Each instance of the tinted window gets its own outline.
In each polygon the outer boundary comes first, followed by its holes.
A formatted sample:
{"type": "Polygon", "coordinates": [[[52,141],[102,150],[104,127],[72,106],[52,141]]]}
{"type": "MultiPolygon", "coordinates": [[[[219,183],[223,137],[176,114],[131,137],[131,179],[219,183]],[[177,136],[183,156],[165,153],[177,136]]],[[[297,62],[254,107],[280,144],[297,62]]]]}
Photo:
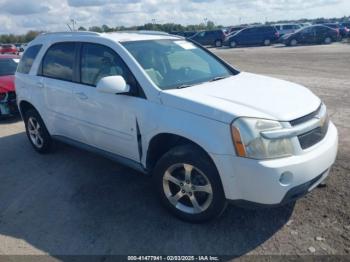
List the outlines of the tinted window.
{"type": "Polygon", "coordinates": [[[73,71],[75,56],[75,49],[76,43],[59,43],[50,47],[45,56],[42,63],[43,71],[43,76],[69,81],[73,81],[73,71]]]}
{"type": "Polygon", "coordinates": [[[14,75],[15,72],[17,67],[18,61],[19,59],[12,58],[14,59],[8,58],[10,59],[0,59],[0,76],[13,75],[14,75]]]}
{"type": "Polygon", "coordinates": [[[43,45],[36,45],[32,46],[27,49],[22,57],[18,66],[17,72],[21,73],[28,74],[36,57],[40,50],[42,46],[43,45]]]}
{"type": "Polygon", "coordinates": [[[135,85],[136,81],[127,67],[120,57],[110,48],[102,45],[96,44],[84,44],[82,48],[81,57],[81,83],[89,85],[96,86],[99,80],[104,77],[109,76],[118,75],[123,76],[126,82],[131,86],[135,85]]]}
{"type": "Polygon", "coordinates": [[[294,25],[284,25],[283,28],[285,30],[290,30],[295,28],[294,25]]]}

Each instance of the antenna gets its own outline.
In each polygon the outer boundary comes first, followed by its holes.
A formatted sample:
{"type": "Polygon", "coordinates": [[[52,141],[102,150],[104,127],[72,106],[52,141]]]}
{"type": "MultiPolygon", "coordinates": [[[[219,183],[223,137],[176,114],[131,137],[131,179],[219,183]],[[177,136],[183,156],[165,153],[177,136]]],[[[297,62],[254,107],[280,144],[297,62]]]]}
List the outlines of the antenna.
{"type": "Polygon", "coordinates": [[[66,24],[70,31],[73,31],[69,24],[68,23],[66,24]]]}

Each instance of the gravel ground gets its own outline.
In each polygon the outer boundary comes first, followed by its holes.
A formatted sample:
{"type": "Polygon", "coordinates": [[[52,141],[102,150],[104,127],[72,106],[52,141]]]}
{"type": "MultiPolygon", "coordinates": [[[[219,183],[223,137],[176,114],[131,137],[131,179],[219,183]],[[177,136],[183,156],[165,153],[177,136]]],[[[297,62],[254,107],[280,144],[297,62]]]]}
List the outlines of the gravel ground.
{"type": "Polygon", "coordinates": [[[305,85],[324,100],[328,107],[332,119],[338,128],[340,137],[338,157],[325,188],[317,188],[295,204],[275,209],[247,210],[230,206],[221,218],[207,224],[193,225],[179,221],[161,208],[152,192],[152,182],[148,177],[95,155],[59,143],[53,155],[40,155],[35,153],[26,138],[22,122],[18,119],[0,120],[0,255],[49,254],[53,256],[79,254],[141,254],[199,254],[226,255],[230,258],[245,255],[303,255],[314,254],[346,255],[350,253],[350,135],[350,44],[334,44],[327,46],[314,46],[287,48],[279,46],[230,49],[211,49],[217,54],[241,70],[278,77],[305,85]]]}

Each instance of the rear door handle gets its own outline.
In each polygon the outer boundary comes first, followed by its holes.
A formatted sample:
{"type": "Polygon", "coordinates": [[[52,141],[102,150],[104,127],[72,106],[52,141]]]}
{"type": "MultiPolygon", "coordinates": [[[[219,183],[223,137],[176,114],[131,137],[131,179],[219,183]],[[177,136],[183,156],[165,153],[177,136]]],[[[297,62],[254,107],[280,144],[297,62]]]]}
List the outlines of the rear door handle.
{"type": "Polygon", "coordinates": [[[79,92],[75,94],[77,95],[79,99],[83,100],[87,100],[88,98],[88,97],[85,93],[81,92],[79,92]]]}
{"type": "Polygon", "coordinates": [[[40,88],[44,88],[44,84],[41,82],[37,82],[37,87],[40,88]]]}

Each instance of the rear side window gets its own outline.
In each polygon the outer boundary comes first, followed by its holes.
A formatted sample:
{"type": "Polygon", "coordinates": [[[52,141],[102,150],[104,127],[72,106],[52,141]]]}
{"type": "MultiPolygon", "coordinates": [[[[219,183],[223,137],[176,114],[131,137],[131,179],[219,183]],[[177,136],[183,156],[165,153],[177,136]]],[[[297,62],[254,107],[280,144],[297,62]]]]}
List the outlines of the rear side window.
{"type": "Polygon", "coordinates": [[[68,42],[69,43],[61,43],[55,44],[49,48],[43,60],[42,65],[42,75],[48,77],[68,81],[73,81],[73,72],[75,57],[75,50],[76,44],[68,42]]]}
{"type": "Polygon", "coordinates": [[[122,60],[113,50],[108,47],[98,44],[83,44],[81,55],[81,83],[89,85],[96,86],[99,80],[104,77],[118,75],[123,76],[123,77],[129,85],[134,86],[136,81],[131,73],[125,64],[122,60]]]}
{"type": "Polygon", "coordinates": [[[30,71],[33,63],[42,46],[43,45],[36,45],[29,47],[25,52],[21,59],[17,69],[17,72],[25,74],[28,74],[30,71]]]}
{"type": "Polygon", "coordinates": [[[285,25],[284,28],[285,30],[289,30],[294,29],[294,26],[292,25],[285,25]]]}

